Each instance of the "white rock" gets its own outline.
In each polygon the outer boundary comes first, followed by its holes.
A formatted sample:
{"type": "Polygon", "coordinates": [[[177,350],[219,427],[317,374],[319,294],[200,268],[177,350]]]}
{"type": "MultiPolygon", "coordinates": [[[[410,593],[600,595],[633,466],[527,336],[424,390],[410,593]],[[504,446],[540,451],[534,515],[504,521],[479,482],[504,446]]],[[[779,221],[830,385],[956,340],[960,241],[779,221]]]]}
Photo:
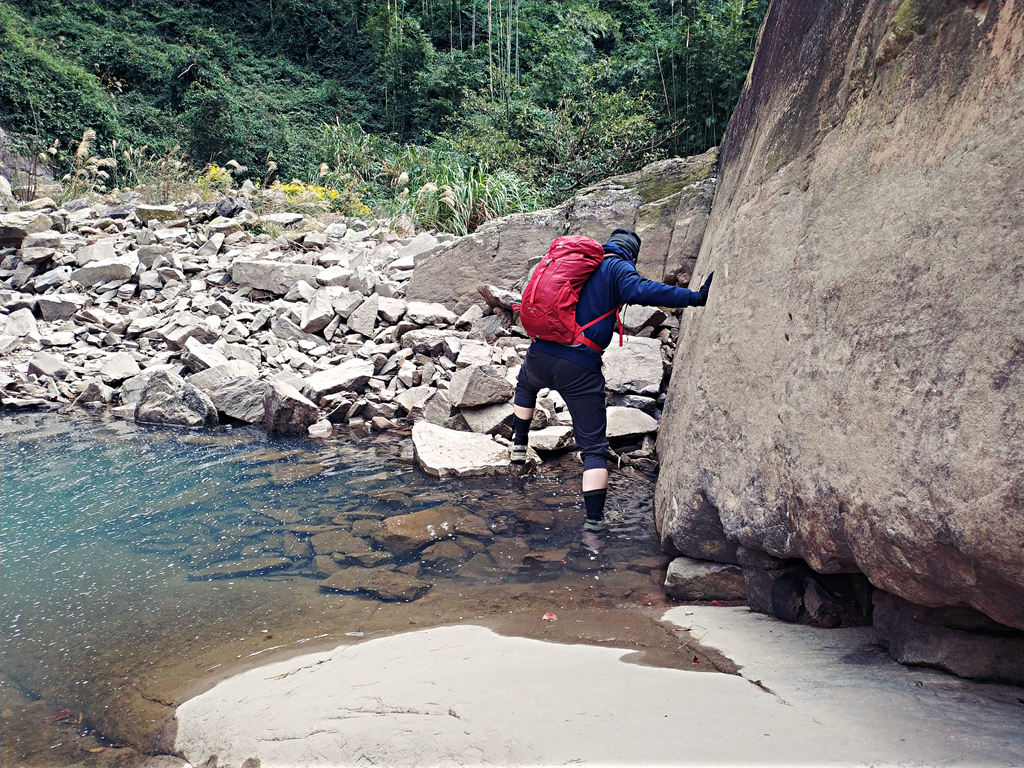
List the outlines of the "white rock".
{"type": "Polygon", "coordinates": [[[537,451],[554,451],[566,449],[574,445],[573,430],[571,426],[553,425],[538,430],[534,430],[529,433],[529,445],[537,451]]]}
{"type": "Polygon", "coordinates": [[[116,258],[117,256],[113,243],[109,241],[102,241],[97,243],[79,248],[75,253],[75,262],[79,267],[84,266],[90,262],[111,260],[116,258]]]}
{"type": "Polygon", "coordinates": [[[130,279],[134,274],[139,265],[139,259],[133,254],[127,254],[111,259],[89,261],[86,265],[72,271],[70,279],[76,281],[87,288],[118,280],[123,281],[130,279]]]}
{"type": "Polygon", "coordinates": [[[358,358],[352,358],[337,365],[306,377],[301,390],[315,402],[327,395],[342,391],[352,391],[360,388],[367,383],[374,372],[373,364],[369,361],[358,358]]]}
{"type": "Polygon", "coordinates": [[[652,417],[638,409],[619,406],[609,406],[607,410],[607,437],[612,438],[637,436],[657,431],[658,422],[652,417]]]}
{"type": "Polygon", "coordinates": [[[625,336],[623,346],[619,347],[617,335],[605,351],[603,369],[608,391],[619,393],[656,394],[660,391],[664,370],[661,354],[661,342],[656,339],[632,336],[625,336]]]}
{"type": "Polygon", "coordinates": [[[412,429],[413,445],[417,461],[424,471],[436,477],[455,476],[492,476],[509,465],[509,450],[485,435],[462,432],[441,427],[424,420],[416,423],[412,429]]]}
{"type": "Polygon", "coordinates": [[[415,301],[409,301],[407,309],[407,316],[410,321],[422,326],[437,326],[452,325],[457,321],[457,316],[445,306],[439,303],[415,301]]]}
{"type": "Polygon", "coordinates": [[[354,312],[348,317],[347,322],[350,329],[367,337],[372,337],[375,329],[378,315],[379,298],[376,294],[372,294],[364,300],[354,312]]]}
{"type": "Polygon", "coordinates": [[[130,354],[123,352],[116,352],[108,357],[104,362],[100,370],[100,377],[105,384],[115,386],[130,378],[139,374],[141,369],[138,363],[130,354]]]}
{"type": "Polygon", "coordinates": [[[257,289],[283,296],[293,288],[300,279],[313,284],[322,268],[318,266],[256,259],[236,259],[231,265],[230,274],[233,281],[240,285],[247,285],[257,289]]]}

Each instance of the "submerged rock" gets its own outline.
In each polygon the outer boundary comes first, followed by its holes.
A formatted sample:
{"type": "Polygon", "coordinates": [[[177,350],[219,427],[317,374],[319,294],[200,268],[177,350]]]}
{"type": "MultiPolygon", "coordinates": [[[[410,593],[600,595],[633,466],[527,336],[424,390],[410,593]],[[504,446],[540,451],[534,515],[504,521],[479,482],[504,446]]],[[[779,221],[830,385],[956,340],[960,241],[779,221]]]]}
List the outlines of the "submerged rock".
{"type": "Polygon", "coordinates": [[[508,449],[496,442],[490,436],[448,429],[423,420],[416,423],[412,433],[415,456],[420,466],[429,474],[440,477],[451,476],[463,477],[492,475],[507,467],[509,462],[508,449]]]}
{"type": "Polygon", "coordinates": [[[403,573],[384,568],[345,567],[320,583],[320,588],[325,591],[334,591],[348,593],[357,593],[364,592],[382,601],[399,602],[411,602],[421,597],[433,587],[431,583],[403,573]]]}

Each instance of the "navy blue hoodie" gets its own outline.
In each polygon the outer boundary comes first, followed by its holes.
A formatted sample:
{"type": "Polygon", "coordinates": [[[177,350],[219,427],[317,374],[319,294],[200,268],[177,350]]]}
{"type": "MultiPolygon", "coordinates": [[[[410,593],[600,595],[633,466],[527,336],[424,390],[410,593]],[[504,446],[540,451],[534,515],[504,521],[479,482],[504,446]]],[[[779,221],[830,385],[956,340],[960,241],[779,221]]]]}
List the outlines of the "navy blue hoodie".
{"type": "MultiPolygon", "coordinates": [[[[584,285],[577,305],[576,322],[582,326],[614,308],[626,304],[669,307],[698,306],[699,292],[647,279],[640,275],[626,251],[610,241],[603,246],[606,255],[600,266],[584,285]]],[[[601,371],[601,355],[582,344],[572,346],[538,339],[534,344],[537,351],[566,359],[595,371],[601,371]]],[[[612,340],[615,328],[615,313],[583,331],[585,335],[604,349],[612,340]]]]}

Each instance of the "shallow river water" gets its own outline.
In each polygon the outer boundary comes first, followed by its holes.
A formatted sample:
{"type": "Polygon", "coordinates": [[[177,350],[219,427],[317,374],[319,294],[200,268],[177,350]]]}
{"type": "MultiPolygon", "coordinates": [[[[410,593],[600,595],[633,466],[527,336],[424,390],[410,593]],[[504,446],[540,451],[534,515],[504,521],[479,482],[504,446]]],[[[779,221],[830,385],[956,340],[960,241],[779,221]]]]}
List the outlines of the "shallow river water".
{"type": "Polygon", "coordinates": [[[272,437],[253,427],[184,432],[66,414],[0,414],[0,491],[2,626],[3,765],[123,765],[139,750],[159,753],[173,743],[172,708],[220,677],[269,658],[415,627],[466,621],[488,624],[503,631],[569,642],[626,643],[653,656],[660,650],[672,656],[683,644],[654,620],[664,565],[653,530],[653,478],[630,470],[613,473],[608,507],[613,526],[608,548],[596,558],[574,546],[583,518],[577,462],[570,456],[558,457],[528,475],[440,481],[423,473],[414,463],[408,434],[320,439],[272,437]],[[388,566],[432,583],[427,595],[411,603],[384,603],[365,595],[324,592],[309,538],[330,529],[364,539],[362,562],[342,561],[341,567],[388,566]],[[452,504],[485,520],[492,534],[457,537],[459,548],[433,559],[415,555],[396,561],[369,537],[382,518],[452,504]],[[538,620],[548,610],[561,612],[558,624],[538,620]]]}

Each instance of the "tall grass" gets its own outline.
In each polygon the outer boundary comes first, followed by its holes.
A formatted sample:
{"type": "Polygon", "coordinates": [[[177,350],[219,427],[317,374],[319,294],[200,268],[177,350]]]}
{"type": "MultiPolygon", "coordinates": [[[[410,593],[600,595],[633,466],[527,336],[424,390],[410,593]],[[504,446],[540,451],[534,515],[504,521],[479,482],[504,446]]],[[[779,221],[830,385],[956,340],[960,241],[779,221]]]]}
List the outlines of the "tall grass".
{"type": "Polygon", "coordinates": [[[470,164],[463,155],[442,147],[431,148],[394,142],[382,137],[365,134],[359,126],[339,123],[325,126],[325,144],[334,164],[328,174],[340,179],[353,179],[359,185],[361,197],[386,211],[394,222],[406,222],[420,228],[431,228],[459,235],[469,234],[487,220],[513,213],[532,210],[540,206],[540,195],[526,180],[506,170],[491,171],[484,163],[470,164]]]}

